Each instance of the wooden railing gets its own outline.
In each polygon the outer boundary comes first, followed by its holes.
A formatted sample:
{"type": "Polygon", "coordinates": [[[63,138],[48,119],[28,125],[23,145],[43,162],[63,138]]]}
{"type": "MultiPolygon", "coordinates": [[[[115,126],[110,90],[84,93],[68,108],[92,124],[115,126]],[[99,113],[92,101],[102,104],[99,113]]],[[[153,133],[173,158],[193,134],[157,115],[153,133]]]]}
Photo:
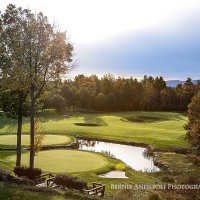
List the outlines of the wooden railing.
{"type": "Polygon", "coordinates": [[[54,178],[54,176],[50,173],[47,173],[43,174],[39,176],[38,176],[34,179],[35,183],[36,186],[39,182],[40,183],[47,181],[47,186],[49,186],[50,180],[51,182],[54,178]]]}
{"type": "Polygon", "coordinates": [[[101,184],[99,183],[93,182],[93,187],[90,189],[84,189],[83,192],[85,194],[96,195],[100,196],[104,196],[105,192],[105,184],[101,184]]]}
{"type": "MultiPolygon", "coordinates": [[[[35,178],[35,185],[39,185],[38,186],[42,184],[42,185],[45,184],[47,188],[48,187],[57,187],[54,182],[55,178],[51,173],[46,173],[44,174],[43,174],[35,178]]],[[[92,188],[84,189],[82,192],[85,194],[93,195],[104,196],[105,192],[105,184],[104,184],[93,182],[92,188]]]]}
{"type": "Polygon", "coordinates": [[[48,178],[47,181],[47,187],[53,187],[57,186],[54,184],[55,177],[51,177],[53,178],[48,178]],[[53,186],[53,185],[54,185],[55,186],[53,186]]]}

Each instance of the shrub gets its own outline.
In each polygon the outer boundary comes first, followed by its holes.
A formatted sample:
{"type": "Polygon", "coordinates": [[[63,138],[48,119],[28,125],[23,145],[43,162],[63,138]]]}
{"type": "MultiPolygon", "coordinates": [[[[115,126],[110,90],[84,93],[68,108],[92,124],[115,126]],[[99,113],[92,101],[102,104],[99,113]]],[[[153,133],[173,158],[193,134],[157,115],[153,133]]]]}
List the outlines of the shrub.
{"type": "Polygon", "coordinates": [[[14,169],[15,176],[16,175],[19,177],[26,177],[33,180],[34,179],[36,178],[34,177],[40,176],[42,173],[41,169],[37,168],[35,168],[31,169],[30,167],[18,166],[17,165],[14,169]]]}
{"type": "Polygon", "coordinates": [[[0,181],[10,181],[13,177],[10,173],[9,171],[0,169],[0,181]]]}
{"type": "Polygon", "coordinates": [[[74,180],[74,181],[72,185],[73,188],[77,190],[81,190],[87,187],[87,182],[81,179],[78,179],[74,180]]]}
{"type": "Polygon", "coordinates": [[[36,178],[34,177],[37,177],[41,175],[42,173],[41,169],[37,168],[32,168],[34,169],[28,168],[26,168],[25,173],[26,173],[26,177],[27,177],[32,180],[36,178]]]}
{"type": "Polygon", "coordinates": [[[11,180],[12,183],[16,183],[28,186],[32,186],[35,185],[35,182],[32,180],[25,178],[15,178],[11,180]]]}
{"type": "Polygon", "coordinates": [[[127,166],[123,163],[118,163],[115,167],[116,170],[125,171],[126,167],[127,166]]]}
{"type": "Polygon", "coordinates": [[[55,184],[57,184],[57,185],[73,189],[80,190],[81,190],[87,187],[87,182],[79,178],[67,175],[59,174],[57,176],[56,174],[55,180],[55,184]]]}
{"type": "Polygon", "coordinates": [[[21,177],[25,176],[25,167],[21,166],[16,166],[13,171],[14,171],[15,175],[19,176],[17,177],[21,177]]]}

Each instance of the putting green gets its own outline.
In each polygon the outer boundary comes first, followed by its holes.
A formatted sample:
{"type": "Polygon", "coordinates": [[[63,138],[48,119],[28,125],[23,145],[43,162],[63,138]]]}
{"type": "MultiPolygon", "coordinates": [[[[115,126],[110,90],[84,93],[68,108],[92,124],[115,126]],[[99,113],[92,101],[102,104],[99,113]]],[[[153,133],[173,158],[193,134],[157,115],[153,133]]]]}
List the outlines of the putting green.
{"type": "MultiPolygon", "coordinates": [[[[45,146],[50,145],[54,145],[66,143],[70,143],[72,140],[71,138],[67,136],[53,135],[45,135],[43,140],[42,143],[45,146]]],[[[0,136],[0,145],[5,145],[7,146],[12,145],[12,146],[16,145],[17,137],[16,135],[4,135],[0,136]]],[[[24,146],[28,146],[30,143],[30,136],[28,135],[22,135],[22,145],[24,146]]]]}
{"type": "MultiPolygon", "coordinates": [[[[70,173],[79,172],[92,171],[103,167],[107,165],[108,163],[107,159],[102,156],[95,153],[76,150],[51,150],[47,151],[40,151],[38,155],[38,156],[35,157],[35,167],[40,167],[43,171],[57,173],[70,173]]],[[[28,166],[29,164],[29,153],[27,152],[22,154],[22,164],[28,166]]],[[[14,162],[16,158],[15,156],[11,156],[7,158],[14,162]]]]}

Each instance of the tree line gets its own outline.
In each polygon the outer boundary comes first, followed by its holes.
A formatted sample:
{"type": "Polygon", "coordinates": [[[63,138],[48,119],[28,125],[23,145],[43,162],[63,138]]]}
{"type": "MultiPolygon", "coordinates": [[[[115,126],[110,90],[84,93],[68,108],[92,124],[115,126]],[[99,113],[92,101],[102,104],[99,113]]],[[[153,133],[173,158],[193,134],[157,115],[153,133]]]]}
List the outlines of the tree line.
{"type": "Polygon", "coordinates": [[[73,110],[84,111],[112,111],[110,112],[119,111],[186,111],[188,105],[191,101],[192,97],[196,94],[200,87],[200,83],[194,84],[190,78],[187,79],[184,84],[179,84],[175,87],[169,87],[163,79],[162,76],[158,77],[147,76],[145,75],[141,81],[136,78],[126,78],[120,77],[116,78],[111,74],[107,74],[100,78],[95,75],[88,76],[80,75],[76,76],[74,80],[68,80],[60,81],[57,92],[54,90],[47,92],[48,94],[45,99],[41,101],[43,108],[55,108],[59,113],[66,108],[73,110]]]}

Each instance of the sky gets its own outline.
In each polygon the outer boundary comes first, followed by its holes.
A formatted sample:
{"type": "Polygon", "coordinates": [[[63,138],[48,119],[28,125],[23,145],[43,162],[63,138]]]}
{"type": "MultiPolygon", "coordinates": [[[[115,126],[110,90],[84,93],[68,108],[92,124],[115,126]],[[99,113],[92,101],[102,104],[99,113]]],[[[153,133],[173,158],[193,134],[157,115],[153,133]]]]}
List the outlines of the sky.
{"type": "Polygon", "coordinates": [[[78,65],[75,70],[71,71],[68,77],[73,77],[78,74],[83,74],[87,75],[96,74],[99,76],[110,73],[116,76],[132,77],[143,77],[144,75],[153,76],[163,76],[166,80],[173,79],[177,79],[184,80],[189,77],[193,79],[200,79],[200,0],[55,0],[0,0],[0,11],[3,12],[8,4],[11,3],[24,8],[29,8],[34,12],[42,11],[48,18],[50,22],[56,21],[62,30],[67,30],[70,42],[74,45],[74,59],[78,61],[78,65]]]}

